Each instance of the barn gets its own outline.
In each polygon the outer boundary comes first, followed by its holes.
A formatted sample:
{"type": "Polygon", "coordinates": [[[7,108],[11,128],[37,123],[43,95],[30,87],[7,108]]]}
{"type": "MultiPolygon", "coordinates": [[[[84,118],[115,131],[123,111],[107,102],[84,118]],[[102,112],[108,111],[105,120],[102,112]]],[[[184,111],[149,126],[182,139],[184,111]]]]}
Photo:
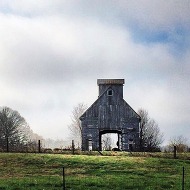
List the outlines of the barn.
{"type": "Polygon", "coordinates": [[[102,151],[102,135],[108,133],[115,133],[118,135],[117,148],[123,151],[137,151],[139,148],[139,133],[140,117],[123,98],[123,87],[125,82],[124,79],[98,79],[97,84],[99,87],[99,94],[98,98],[84,113],[80,118],[81,122],[82,130],[82,150],[86,151],[93,150],[97,150],[102,151]]]}

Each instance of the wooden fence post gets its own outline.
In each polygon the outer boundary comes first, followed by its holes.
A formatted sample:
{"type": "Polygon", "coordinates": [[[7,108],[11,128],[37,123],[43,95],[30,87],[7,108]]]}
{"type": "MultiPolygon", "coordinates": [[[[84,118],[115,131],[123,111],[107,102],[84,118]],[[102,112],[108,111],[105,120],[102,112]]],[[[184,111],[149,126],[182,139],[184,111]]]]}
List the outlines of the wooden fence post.
{"type": "Polygon", "coordinates": [[[65,170],[63,166],[63,190],[66,190],[65,179],[65,170]]]}
{"type": "Polygon", "coordinates": [[[174,159],[176,159],[176,155],[177,149],[176,151],[176,146],[174,146],[174,159]]]}
{"type": "Polygon", "coordinates": [[[72,140],[72,153],[74,154],[75,147],[74,142],[74,140],[72,140]]]}
{"type": "Polygon", "coordinates": [[[184,190],[185,177],[185,170],[183,166],[182,177],[182,190],[184,190]]]}
{"type": "Polygon", "coordinates": [[[38,142],[38,152],[41,153],[41,143],[39,139],[38,142]]]}

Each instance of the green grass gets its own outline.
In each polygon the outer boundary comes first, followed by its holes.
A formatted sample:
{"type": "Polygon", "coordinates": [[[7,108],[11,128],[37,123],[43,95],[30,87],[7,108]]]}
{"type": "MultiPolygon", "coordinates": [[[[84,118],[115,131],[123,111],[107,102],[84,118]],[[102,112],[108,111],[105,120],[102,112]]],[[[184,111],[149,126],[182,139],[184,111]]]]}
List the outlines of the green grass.
{"type": "Polygon", "coordinates": [[[138,157],[137,155],[133,156],[128,156],[130,155],[125,153],[113,154],[116,156],[82,155],[40,154],[0,153],[0,190],[35,190],[62,189],[62,168],[65,168],[66,189],[69,190],[93,190],[97,189],[104,190],[123,190],[127,189],[136,190],[177,190],[181,189],[182,177],[182,167],[185,166],[185,189],[190,189],[190,160],[180,159],[162,158],[159,156],[150,157],[145,155],[138,157]]]}

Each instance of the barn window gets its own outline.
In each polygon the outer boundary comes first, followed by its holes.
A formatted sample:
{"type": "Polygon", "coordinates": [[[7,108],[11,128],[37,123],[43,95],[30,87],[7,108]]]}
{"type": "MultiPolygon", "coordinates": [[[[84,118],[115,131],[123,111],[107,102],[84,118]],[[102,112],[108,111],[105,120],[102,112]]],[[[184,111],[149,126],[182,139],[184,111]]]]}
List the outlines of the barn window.
{"type": "Polygon", "coordinates": [[[111,89],[110,88],[107,92],[108,97],[109,96],[113,96],[113,90],[111,89]]]}

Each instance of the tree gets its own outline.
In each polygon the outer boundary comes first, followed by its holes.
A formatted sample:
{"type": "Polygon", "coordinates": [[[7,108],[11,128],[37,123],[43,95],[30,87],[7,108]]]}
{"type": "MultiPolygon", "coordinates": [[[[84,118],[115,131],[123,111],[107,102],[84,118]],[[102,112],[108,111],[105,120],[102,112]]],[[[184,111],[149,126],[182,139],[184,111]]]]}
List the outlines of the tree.
{"type": "Polygon", "coordinates": [[[187,138],[183,137],[185,136],[180,135],[178,136],[173,137],[169,140],[169,144],[168,147],[169,151],[173,151],[174,147],[175,145],[176,147],[177,152],[187,152],[188,150],[188,142],[187,138]]]}
{"type": "Polygon", "coordinates": [[[80,119],[80,117],[84,112],[87,108],[87,105],[83,103],[79,103],[78,105],[74,107],[72,112],[71,119],[71,123],[68,127],[71,133],[71,136],[74,141],[75,139],[75,144],[76,142],[79,146],[79,147],[81,146],[82,138],[82,128],[81,123],[79,117],[80,119]]]}
{"type": "Polygon", "coordinates": [[[139,109],[138,112],[139,116],[141,117],[140,128],[140,142],[139,147],[141,151],[144,150],[145,144],[145,138],[144,140],[146,126],[149,120],[148,113],[147,111],[143,109],[139,109]]]}
{"type": "Polygon", "coordinates": [[[160,147],[159,147],[163,141],[163,133],[161,133],[157,123],[156,124],[155,120],[150,118],[147,110],[141,108],[141,109],[138,110],[138,113],[141,118],[140,127],[140,150],[143,151],[143,150],[150,151],[156,151],[160,150],[160,147]]]}
{"type": "Polygon", "coordinates": [[[27,126],[29,126],[28,125],[23,117],[16,111],[12,110],[12,109],[7,107],[3,107],[0,111],[0,142],[1,142],[0,146],[5,150],[5,148],[8,153],[10,150],[10,146],[15,148],[21,145],[24,145],[27,141],[28,140],[26,136],[23,132],[23,128],[27,126]]]}
{"type": "Polygon", "coordinates": [[[25,125],[27,126],[22,126],[21,128],[22,134],[26,137],[24,138],[28,140],[25,143],[24,148],[21,144],[21,148],[20,146],[19,151],[35,152],[38,151],[39,139],[41,142],[41,146],[43,147],[44,145],[44,141],[43,137],[33,132],[33,130],[28,126],[30,125],[25,125]],[[42,144],[43,142],[43,146],[42,144]]]}
{"type": "Polygon", "coordinates": [[[43,140],[44,144],[45,147],[48,148],[64,148],[69,146],[71,142],[60,139],[54,139],[48,138],[43,140]]]}
{"type": "Polygon", "coordinates": [[[112,141],[111,137],[109,133],[102,135],[102,149],[105,150],[111,150],[112,141]]]}

